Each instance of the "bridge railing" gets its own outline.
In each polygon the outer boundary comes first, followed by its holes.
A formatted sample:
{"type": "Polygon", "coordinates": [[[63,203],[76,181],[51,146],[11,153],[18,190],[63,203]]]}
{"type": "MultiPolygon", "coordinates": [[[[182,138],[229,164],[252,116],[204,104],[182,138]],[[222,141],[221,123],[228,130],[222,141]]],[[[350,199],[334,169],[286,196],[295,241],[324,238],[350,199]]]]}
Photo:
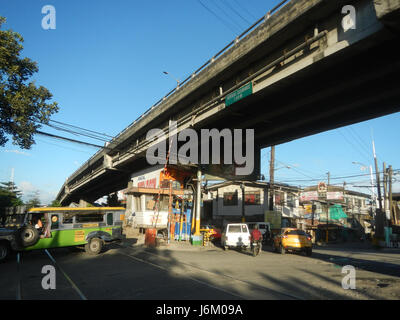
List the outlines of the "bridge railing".
{"type": "MultiPolygon", "coordinates": [[[[252,31],[263,22],[266,21],[273,15],[277,12],[285,5],[294,0],[283,0],[264,15],[228,44],[222,49],[214,55],[207,61],[203,65],[193,72],[176,87],[170,91],[162,98],[149,108],[129,125],[111,140],[111,143],[118,140],[120,136],[148,115],[152,110],[160,105],[160,104],[177,91],[183,86],[185,86],[192,79],[214,62],[223,54],[235,45],[252,31]]],[[[85,167],[89,162],[93,158],[103,150],[99,149],[84,165],[83,164],[79,170],[85,167]]]]}
{"type": "Polygon", "coordinates": [[[152,110],[159,105],[169,97],[192,79],[207,67],[213,63],[224,53],[236,44],[250,32],[263,22],[267,20],[287,3],[294,0],[283,0],[277,5],[269,11],[266,15],[262,17],[253,24],[233,40],[222,49],[214,55],[206,62],[189,76],[185,79],[176,87],[167,93],[164,97],[159,100],[152,106],[136,119],[115,137],[112,141],[117,140],[120,135],[121,135],[143,118],[152,110]]]}

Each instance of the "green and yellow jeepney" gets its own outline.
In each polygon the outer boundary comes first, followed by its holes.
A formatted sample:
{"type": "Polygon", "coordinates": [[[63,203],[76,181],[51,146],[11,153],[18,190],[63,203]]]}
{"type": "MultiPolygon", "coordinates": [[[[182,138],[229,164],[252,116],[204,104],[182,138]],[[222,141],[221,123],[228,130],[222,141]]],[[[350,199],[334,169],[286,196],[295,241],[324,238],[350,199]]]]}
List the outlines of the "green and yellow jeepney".
{"type": "MultiPolygon", "coordinates": [[[[43,207],[39,208],[31,208],[25,215],[22,223],[13,232],[9,232],[9,247],[16,251],[26,251],[42,249],[65,247],[84,247],[86,252],[90,254],[99,254],[106,243],[122,239],[122,227],[125,215],[125,208],[121,207],[94,207],[84,208],[62,207],[43,207]]],[[[8,238],[4,235],[3,239],[8,238]]]]}

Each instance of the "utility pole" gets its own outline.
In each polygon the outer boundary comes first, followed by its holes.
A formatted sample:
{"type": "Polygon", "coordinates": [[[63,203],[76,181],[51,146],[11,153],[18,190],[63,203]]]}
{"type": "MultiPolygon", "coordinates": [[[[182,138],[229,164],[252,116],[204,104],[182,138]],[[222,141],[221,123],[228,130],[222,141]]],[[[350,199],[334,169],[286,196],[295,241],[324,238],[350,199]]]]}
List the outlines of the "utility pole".
{"type": "Polygon", "coordinates": [[[273,211],[274,207],[274,191],[273,193],[274,187],[274,178],[275,164],[274,166],[275,160],[275,146],[271,146],[271,150],[270,167],[270,190],[269,209],[271,211],[273,211]]]}
{"type": "Polygon", "coordinates": [[[378,164],[375,150],[375,146],[374,141],[372,141],[373,149],[373,153],[375,165],[376,177],[377,184],[378,200],[378,210],[376,211],[375,222],[375,236],[378,238],[382,238],[384,235],[383,223],[382,206],[381,187],[380,182],[380,178],[378,164]]]}
{"type": "MultiPolygon", "coordinates": [[[[327,172],[328,180],[327,186],[331,185],[330,184],[330,172],[327,172]]],[[[328,190],[327,189],[327,191],[328,191],[328,190]]]]}
{"type": "MultiPolygon", "coordinates": [[[[389,177],[389,204],[390,216],[392,216],[393,208],[392,190],[392,185],[393,181],[392,180],[393,170],[391,165],[389,165],[389,173],[388,171],[389,177]]],[[[393,217],[392,224],[396,224],[396,217],[394,213],[393,212],[393,217]]]]}
{"type": "Polygon", "coordinates": [[[245,184],[243,183],[239,186],[241,187],[242,195],[242,220],[241,220],[243,224],[245,221],[245,184]]]}
{"type": "Polygon", "coordinates": [[[384,198],[384,215],[383,213],[384,220],[383,220],[384,222],[383,226],[386,227],[387,225],[387,221],[388,199],[387,192],[388,190],[387,185],[388,181],[387,176],[387,171],[385,162],[383,162],[383,180],[384,198]]]}

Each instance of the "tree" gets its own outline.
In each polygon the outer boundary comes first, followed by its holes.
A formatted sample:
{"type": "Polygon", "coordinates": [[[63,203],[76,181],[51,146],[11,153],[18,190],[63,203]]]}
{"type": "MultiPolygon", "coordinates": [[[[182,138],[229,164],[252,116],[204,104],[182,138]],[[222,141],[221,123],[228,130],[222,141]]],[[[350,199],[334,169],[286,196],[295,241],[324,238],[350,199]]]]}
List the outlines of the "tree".
{"type": "Polygon", "coordinates": [[[4,208],[5,207],[14,207],[23,205],[23,201],[21,199],[21,195],[22,195],[21,191],[19,191],[13,182],[1,182],[0,185],[0,207],[4,208]]]}
{"type": "Polygon", "coordinates": [[[55,200],[52,201],[50,205],[50,207],[60,207],[62,206],[60,202],[59,201],[55,199],[55,200]]]}
{"type": "Polygon", "coordinates": [[[108,195],[107,198],[107,206],[112,207],[117,207],[121,205],[119,200],[118,199],[118,195],[115,193],[108,195]]]}
{"type": "Polygon", "coordinates": [[[31,194],[29,199],[27,203],[26,204],[28,208],[39,207],[41,206],[40,196],[40,192],[37,190],[31,194]]]}
{"type": "Polygon", "coordinates": [[[13,139],[13,143],[24,149],[29,149],[34,143],[33,135],[42,125],[48,123],[52,114],[58,112],[58,107],[56,101],[50,104],[46,102],[53,97],[49,90],[42,86],[37,87],[34,82],[28,82],[29,78],[38,71],[37,63],[27,58],[21,58],[20,54],[23,48],[22,44],[24,40],[20,34],[11,30],[1,30],[2,25],[5,23],[6,19],[0,16],[0,146],[3,146],[10,139],[6,136],[11,135],[13,139]]]}

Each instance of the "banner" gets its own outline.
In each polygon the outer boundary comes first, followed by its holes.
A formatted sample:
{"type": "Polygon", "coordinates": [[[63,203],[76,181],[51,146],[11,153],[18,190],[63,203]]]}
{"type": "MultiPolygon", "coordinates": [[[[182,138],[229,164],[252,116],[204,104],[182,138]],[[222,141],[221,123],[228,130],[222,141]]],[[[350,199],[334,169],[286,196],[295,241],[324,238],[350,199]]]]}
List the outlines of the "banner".
{"type": "Polygon", "coordinates": [[[327,192],[327,199],[330,200],[343,200],[343,192],[327,192]]]}
{"type": "Polygon", "coordinates": [[[282,214],[281,212],[273,211],[266,211],[264,212],[265,216],[265,222],[271,223],[270,224],[270,228],[273,229],[280,229],[281,227],[281,220],[282,214]]]}
{"type": "Polygon", "coordinates": [[[318,200],[319,199],[317,191],[310,191],[308,192],[304,192],[300,193],[300,202],[310,201],[314,200],[318,200]]]}

